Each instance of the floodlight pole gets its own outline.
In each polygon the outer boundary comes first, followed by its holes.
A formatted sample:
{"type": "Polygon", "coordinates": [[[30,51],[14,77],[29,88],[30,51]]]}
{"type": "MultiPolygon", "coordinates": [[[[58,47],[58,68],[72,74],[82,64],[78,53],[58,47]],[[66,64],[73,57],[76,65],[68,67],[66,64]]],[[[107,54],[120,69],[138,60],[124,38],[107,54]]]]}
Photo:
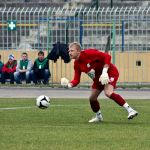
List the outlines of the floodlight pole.
{"type": "Polygon", "coordinates": [[[100,1],[96,0],[96,10],[98,10],[99,6],[99,2],[100,1]]]}
{"type": "Polygon", "coordinates": [[[113,6],[113,0],[111,0],[111,9],[113,6]]]}
{"type": "Polygon", "coordinates": [[[90,7],[95,7],[97,11],[99,7],[99,0],[93,0],[92,2],[92,6],[90,7]]]}

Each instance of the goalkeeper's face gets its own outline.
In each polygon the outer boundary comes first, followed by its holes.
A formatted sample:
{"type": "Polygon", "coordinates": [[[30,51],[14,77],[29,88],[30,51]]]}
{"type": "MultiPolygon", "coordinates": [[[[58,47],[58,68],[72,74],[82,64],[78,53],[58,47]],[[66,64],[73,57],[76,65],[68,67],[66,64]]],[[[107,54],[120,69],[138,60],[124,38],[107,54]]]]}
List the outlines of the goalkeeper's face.
{"type": "Polygon", "coordinates": [[[82,52],[78,49],[76,45],[74,45],[68,48],[70,49],[67,51],[69,51],[69,55],[71,59],[78,59],[80,55],[80,52],[82,52]]]}

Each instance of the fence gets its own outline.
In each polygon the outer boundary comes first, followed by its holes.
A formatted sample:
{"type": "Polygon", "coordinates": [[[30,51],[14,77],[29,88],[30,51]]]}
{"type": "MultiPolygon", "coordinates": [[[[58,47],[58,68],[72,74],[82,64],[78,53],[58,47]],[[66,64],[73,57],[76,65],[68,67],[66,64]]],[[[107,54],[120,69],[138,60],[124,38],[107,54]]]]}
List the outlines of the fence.
{"type": "MultiPolygon", "coordinates": [[[[13,50],[18,52],[23,51],[28,51],[45,50],[49,52],[52,48],[54,43],[58,42],[67,43],[74,41],[79,41],[84,49],[92,47],[106,51],[110,50],[112,56],[112,60],[118,67],[121,73],[119,80],[120,84],[134,83],[139,84],[146,84],[150,82],[150,78],[148,75],[150,63],[149,57],[150,53],[150,8],[135,8],[129,7],[123,8],[98,8],[98,11],[94,8],[79,8],[73,8],[69,9],[63,8],[0,8],[0,50],[13,50]]],[[[51,62],[52,81],[57,83],[60,81],[60,77],[67,76],[71,80],[73,71],[72,64],[65,64],[60,60],[55,64],[51,62]],[[68,67],[71,73],[68,75],[68,67]]],[[[81,82],[86,83],[91,82],[88,77],[83,76],[81,82]]]]}

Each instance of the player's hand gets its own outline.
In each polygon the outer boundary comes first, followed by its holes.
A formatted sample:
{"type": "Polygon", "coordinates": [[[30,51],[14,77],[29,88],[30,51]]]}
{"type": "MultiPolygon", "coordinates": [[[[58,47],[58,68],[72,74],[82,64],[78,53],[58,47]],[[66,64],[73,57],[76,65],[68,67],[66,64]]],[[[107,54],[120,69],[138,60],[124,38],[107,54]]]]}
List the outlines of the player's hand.
{"type": "Polygon", "coordinates": [[[69,82],[67,87],[69,88],[72,88],[72,84],[70,83],[69,82]]]}
{"type": "Polygon", "coordinates": [[[104,68],[100,77],[99,80],[100,81],[102,85],[108,84],[109,82],[109,77],[107,71],[109,69],[104,68]]]}
{"type": "Polygon", "coordinates": [[[72,84],[68,82],[70,81],[64,77],[65,78],[61,78],[61,86],[67,88],[71,88],[72,86],[72,84]]]}
{"type": "Polygon", "coordinates": [[[109,78],[108,73],[104,73],[106,74],[102,74],[99,79],[99,81],[100,81],[102,85],[108,84],[109,82],[109,78]]]}

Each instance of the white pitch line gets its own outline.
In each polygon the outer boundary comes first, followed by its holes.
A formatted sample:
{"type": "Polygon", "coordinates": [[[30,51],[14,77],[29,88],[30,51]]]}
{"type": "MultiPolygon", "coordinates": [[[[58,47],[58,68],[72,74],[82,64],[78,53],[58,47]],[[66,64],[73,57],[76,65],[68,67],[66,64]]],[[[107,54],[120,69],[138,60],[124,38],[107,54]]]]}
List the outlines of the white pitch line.
{"type": "MultiPolygon", "coordinates": [[[[0,110],[13,110],[20,109],[24,109],[37,108],[37,106],[26,106],[24,107],[12,107],[0,108],[0,110]]],[[[85,107],[89,106],[87,104],[77,105],[63,105],[59,104],[61,105],[52,105],[49,107],[84,107],[87,106],[85,107]]],[[[134,106],[137,108],[145,108],[150,106],[134,106]]],[[[115,106],[107,106],[107,108],[112,108],[113,107],[114,109],[115,106]]]]}
{"type": "Polygon", "coordinates": [[[11,110],[22,109],[31,108],[35,108],[37,106],[27,106],[25,107],[12,107],[0,108],[0,110],[11,110]]]}
{"type": "MultiPolygon", "coordinates": [[[[10,110],[23,109],[37,108],[39,107],[36,106],[27,106],[23,107],[10,107],[0,108],[0,110],[10,110]]],[[[81,107],[86,106],[88,105],[52,105],[49,107],[81,107]]]]}

